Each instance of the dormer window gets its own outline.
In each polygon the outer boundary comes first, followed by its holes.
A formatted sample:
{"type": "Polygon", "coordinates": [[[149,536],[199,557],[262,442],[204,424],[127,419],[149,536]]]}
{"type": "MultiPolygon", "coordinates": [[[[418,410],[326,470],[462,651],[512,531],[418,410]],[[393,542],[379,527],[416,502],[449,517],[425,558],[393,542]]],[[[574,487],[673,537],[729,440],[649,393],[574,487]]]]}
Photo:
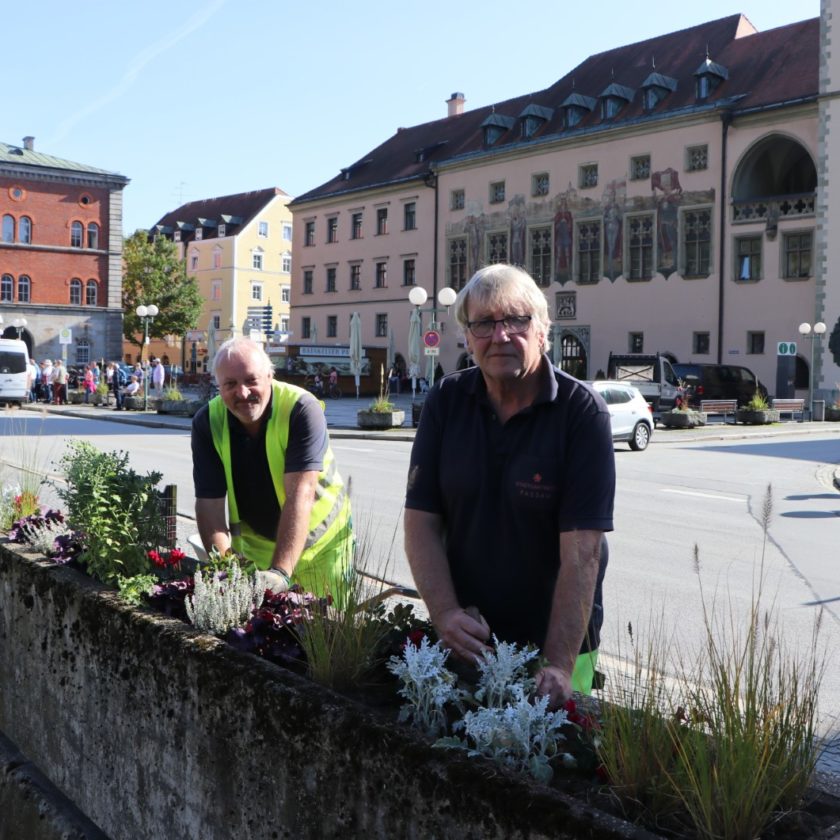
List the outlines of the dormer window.
{"type": "Polygon", "coordinates": [[[195,229],[195,233],[194,236],[195,240],[202,240],[203,236],[203,230],[200,226],[195,229]]]}
{"type": "Polygon", "coordinates": [[[493,112],[486,118],[482,124],[483,138],[484,145],[488,147],[493,145],[500,140],[503,135],[515,124],[515,120],[511,117],[506,116],[493,112]]]}
{"type": "Polygon", "coordinates": [[[571,128],[577,125],[595,108],[596,100],[590,97],[575,93],[571,93],[563,102],[561,106],[564,110],[564,125],[566,129],[571,128]]]}
{"type": "Polygon", "coordinates": [[[717,88],[720,84],[728,78],[728,73],[727,69],[711,60],[707,55],[706,59],[694,73],[695,79],[695,91],[697,100],[701,101],[707,99],[717,88]]]}
{"type": "Polygon", "coordinates": [[[601,94],[601,116],[603,120],[609,120],[617,117],[622,108],[633,99],[634,91],[631,89],[616,83],[611,83],[601,94]]]}
{"type": "Polygon", "coordinates": [[[221,238],[226,236],[226,225],[223,223],[219,223],[217,230],[217,235],[221,238]]]}
{"type": "Polygon", "coordinates": [[[646,111],[653,111],[661,101],[670,93],[676,90],[677,84],[677,80],[655,72],[650,74],[643,84],[643,104],[646,111]]]}
{"type": "Polygon", "coordinates": [[[545,124],[551,119],[553,113],[552,109],[533,104],[529,104],[519,115],[521,136],[524,139],[529,139],[545,124]]]}

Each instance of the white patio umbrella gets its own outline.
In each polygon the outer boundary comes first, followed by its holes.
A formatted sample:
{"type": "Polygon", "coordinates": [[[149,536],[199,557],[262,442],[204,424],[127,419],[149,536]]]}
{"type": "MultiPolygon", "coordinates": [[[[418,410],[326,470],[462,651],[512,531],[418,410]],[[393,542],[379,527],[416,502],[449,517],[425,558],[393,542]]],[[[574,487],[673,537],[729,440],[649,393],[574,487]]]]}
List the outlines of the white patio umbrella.
{"type": "Polygon", "coordinates": [[[412,384],[412,397],[416,396],[416,390],[417,380],[420,375],[420,363],[422,351],[422,326],[420,312],[416,307],[412,312],[409,325],[408,342],[408,354],[409,368],[408,373],[411,378],[412,384]]]}
{"type": "Polygon", "coordinates": [[[210,375],[214,375],[214,363],[217,350],[216,343],[216,331],[211,320],[207,334],[207,369],[210,375]]]}
{"type": "Polygon", "coordinates": [[[313,324],[311,328],[310,337],[312,344],[317,344],[318,334],[317,325],[313,324]]]}
{"type": "Polygon", "coordinates": [[[351,372],[354,376],[357,400],[359,397],[361,366],[363,353],[361,320],[358,312],[353,312],[350,321],[350,333],[349,346],[350,368],[351,372]]]}
{"type": "Polygon", "coordinates": [[[393,369],[395,362],[395,357],[396,353],[395,348],[395,340],[393,327],[389,327],[388,332],[388,342],[386,354],[386,366],[389,372],[393,369]]]}

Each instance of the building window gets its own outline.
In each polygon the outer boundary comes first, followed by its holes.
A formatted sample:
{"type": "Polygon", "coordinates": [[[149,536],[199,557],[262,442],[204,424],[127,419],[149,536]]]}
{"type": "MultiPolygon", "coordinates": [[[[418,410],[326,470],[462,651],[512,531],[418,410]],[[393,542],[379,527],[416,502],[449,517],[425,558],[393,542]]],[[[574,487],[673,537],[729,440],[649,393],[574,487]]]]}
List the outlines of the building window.
{"type": "Polygon", "coordinates": [[[326,292],[336,292],[336,275],[337,271],[335,266],[331,266],[326,269],[326,292]]]}
{"type": "Polygon", "coordinates": [[[387,278],[387,262],[377,262],[375,266],[375,288],[383,288],[386,286],[387,278]]]}
{"type": "Polygon", "coordinates": [[[31,281],[29,276],[25,275],[21,275],[18,280],[18,301],[21,303],[27,303],[31,302],[31,281]]]}
{"type": "Polygon", "coordinates": [[[87,247],[91,249],[99,249],[99,227],[96,223],[92,222],[88,224],[87,231],[87,247]]]}
{"type": "Polygon", "coordinates": [[[409,202],[404,205],[404,230],[412,230],[416,229],[416,202],[409,202]]]}
{"type": "Polygon", "coordinates": [[[15,220],[13,216],[7,214],[3,216],[2,223],[2,242],[7,243],[14,243],[15,224],[15,220]]]}
{"type": "Polygon", "coordinates": [[[357,291],[361,289],[361,264],[351,264],[350,269],[350,290],[357,291]]]}
{"type": "Polygon", "coordinates": [[[465,191],[462,189],[459,189],[450,191],[450,210],[462,210],[465,206],[465,191]]]}
{"type": "Polygon", "coordinates": [[[84,227],[81,222],[75,221],[71,225],[71,247],[77,248],[81,248],[83,245],[84,227]]]}
{"type": "Polygon", "coordinates": [[[96,281],[92,279],[89,279],[86,284],[85,291],[85,303],[89,306],[96,306],[98,299],[98,285],[96,281]]]}
{"type": "Polygon", "coordinates": [[[292,269],[292,255],[288,252],[284,252],[281,257],[281,268],[282,272],[286,273],[290,273],[292,269]]]}
{"type": "Polygon", "coordinates": [[[508,234],[504,232],[502,233],[496,233],[488,234],[487,238],[488,254],[488,264],[501,263],[508,263],[508,234]]]}
{"type": "Polygon", "coordinates": [[[284,284],[281,288],[281,302],[286,304],[290,303],[291,297],[291,287],[284,284]]]}
{"type": "MultiPolygon", "coordinates": [[[[0,301],[5,302],[14,302],[14,278],[8,274],[4,274],[0,280],[0,301]]],[[[72,283],[71,285],[71,296],[72,294],[72,283]]]]}
{"type": "Polygon", "coordinates": [[[630,332],[628,335],[628,348],[630,353],[644,353],[644,336],[643,332],[630,332]]]}
{"type": "Polygon", "coordinates": [[[737,238],[736,243],[736,279],[742,281],[758,281],[761,277],[762,237],[757,236],[737,238]]]}
{"type": "Polygon", "coordinates": [[[199,259],[199,255],[197,251],[192,251],[190,257],[190,270],[194,271],[198,269],[199,259]]]}
{"type": "Polygon", "coordinates": [[[505,201],[505,181],[499,181],[497,182],[491,182],[489,189],[489,199],[490,203],[500,203],[505,201]]]}
{"type": "Polygon", "coordinates": [[[267,238],[269,234],[269,223],[265,221],[258,221],[258,236],[265,238],[267,238]]]}
{"type": "Polygon", "coordinates": [[[283,240],[291,242],[292,240],[292,225],[288,223],[284,223],[282,226],[282,236],[283,240]]]}
{"type": "Polygon", "coordinates": [[[579,188],[591,188],[597,186],[598,182],[598,164],[588,164],[579,167],[579,188]]]}
{"type": "Polygon", "coordinates": [[[644,180],[650,177],[650,172],[651,160],[650,155],[632,156],[630,163],[630,176],[631,180],[644,180]]]}
{"type": "Polygon", "coordinates": [[[545,287],[550,285],[551,281],[552,262],[551,257],[551,229],[547,227],[533,228],[530,232],[530,268],[532,276],[539,285],[545,287]]]}
{"type": "Polygon", "coordinates": [[[217,237],[222,238],[226,236],[226,223],[220,223],[217,228],[217,237]]]}
{"type": "Polygon", "coordinates": [[[288,333],[289,329],[290,320],[288,316],[284,316],[280,318],[279,328],[280,326],[280,332],[288,333]]]}
{"type": "Polygon", "coordinates": [[[303,273],[303,294],[308,295],[313,294],[313,270],[305,270],[303,273]]]}
{"type": "Polygon", "coordinates": [[[259,302],[263,301],[263,287],[261,283],[251,283],[251,300],[259,302]]]}
{"type": "Polygon", "coordinates": [[[216,270],[221,269],[222,261],[222,250],[219,246],[213,249],[212,260],[212,267],[216,270]]]}
{"type": "Polygon", "coordinates": [[[629,280],[649,280],[653,277],[654,231],[654,219],[653,215],[629,217],[627,224],[629,263],[629,280]]]}
{"type": "Polygon", "coordinates": [[[532,195],[536,197],[547,196],[550,190],[550,178],[548,173],[540,173],[532,175],[532,195]]]}
{"type": "Polygon", "coordinates": [[[327,243],[337,243],[338,217],[331,217],[327,219],[327,243]]]}
{"type": "Polygon", "coordinates": [[[387,313],[376,313],[376,337],[387,337],[388,333],[388,317],[387,313]]]}
{"type": "Polygon", "coordinates": [[[311,317],[303,317],[301,320],[301,337],[304,339],[309,339],[311,336],[311,317]]]}
{"type": "Polygon", "coordinates": [[[689,172],[706,170],[708,167],[708,146],[704,143],[703,145],[691,146],[686,149],[686,168],[689,172]]]}
{"type": "Polygon", "coordinates": [[[377,235],[385,235],[388,231],[388,209],[384,207],[377,209],[377,235]]]}
{"type": "Polygon", "coordinates": [[[710,332],[695,332],[693,335],[692,348],[693,346],[693,353],[699,355],[708,355],[710,352],[710,332]]]}
{"type": "Polygon", "coordinates": [[[577,282],[581,284],[590,284],[599,282],[601,274],[600,262],[601,248],[600,242],[601,234],[601,227],[598,221],[578,224],[577,251],[578,269],[577,282]]]}
{"type": "Polygon", "coordinates": [[[362,238],[362,220],[363,216],[361,212],[352,213],[351,220],[351,239],[358,239],[362,238]]]}
{"type": "Polygon", "coordinates": [[[685,276],[694,277],[707,276],[711,270],[711,210],[686,211],[683,218],[684,226],[684,238],[683,245],[685,257],[685,276]]]}
{"type": "Polygon", "coordinates": [[[214,313],[212,316],[212,329],[217,330],[221,328],[221,313],[214,313]]]}
{"type": "Polygon", "coordinates": [[[255,270],[262,270],[263,266],[263,253],[260,251],[253,251],[252,254],[252,268],[255,270]]]}
{"type": "Polygon", "coordinates": [[[783,239],[784,277],[788,279],[806,278],[810,276],[811,270],[812,233],[806,233],[786,234],[783,239]]]}
{"type": "Polygon", "coordinates": [[[459,290],[467,283],[467,237],[453,238],[449,241],[448,256],[448,280],[450,287],[459,290]]]}
{"type": "Polygon", "coordinates": [[[765,350],[765,333],[762,331],[747,331],[747,354],[756,355],[764,354],[765,350]]]}
{"type": "Polygon", "coordinates": [[[333,315],[327,316],[326,335],[329,338],[337,338],[337,316],[333,315]]]}
{"type": "Polygon", "coordinates": [[[31,218],[24,216],[19,219],[19,229],[18,234],[20,243],[25,244],[31,244],[32,238],[32,227],[31,218]]]}
{"type": "Polygon", "coordinates": [[[211,282],[211,300],[216,301],[221,300],[221,280],[216,279],[211,282]]]}
{"type": "Polygon", "coordinates": [[[403,286],[413,286],[416,282],[416,276],[415,259],[405,259],[403,262],[403,286]]]}
{"type": "Polygon", "coordinates": [[[73,277],[70,282],[70,304],[80,306],[82,302],[82,280],[73,277]]]}

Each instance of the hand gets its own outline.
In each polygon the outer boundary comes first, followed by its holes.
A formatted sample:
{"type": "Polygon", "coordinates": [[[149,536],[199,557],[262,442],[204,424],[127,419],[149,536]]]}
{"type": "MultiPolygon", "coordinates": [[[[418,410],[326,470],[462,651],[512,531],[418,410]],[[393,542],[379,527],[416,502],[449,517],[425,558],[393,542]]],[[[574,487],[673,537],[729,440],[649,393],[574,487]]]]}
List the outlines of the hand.
{"type": "Polygon", "coordinates": [[[290,583],[289,577],[276,569],[271,569],[264,571],[256,571],[257,579],[257,583],[264,589],[276,594],[280,594],[288,591],[290,583]]]}
{"type": "Polygon", "coordinates": [[[453,654],[457,657],[471,663],[481,656],[482,652],[492,650],[485,642],[490,638],[491,633],[490,628],[486,621],[475,608],[464,609],[457,607],[448,610],[436,617],[433,623],[444,646],[452,650],[453,654]]]}
{"type": "Polygon", "coordinates": [[[536,692],[538,696],[549,695],[549,709],[553,710],[561,707],[571,697],[572,689],[571,674],[557,666],[548,664],[536,674],[536,692]]]}

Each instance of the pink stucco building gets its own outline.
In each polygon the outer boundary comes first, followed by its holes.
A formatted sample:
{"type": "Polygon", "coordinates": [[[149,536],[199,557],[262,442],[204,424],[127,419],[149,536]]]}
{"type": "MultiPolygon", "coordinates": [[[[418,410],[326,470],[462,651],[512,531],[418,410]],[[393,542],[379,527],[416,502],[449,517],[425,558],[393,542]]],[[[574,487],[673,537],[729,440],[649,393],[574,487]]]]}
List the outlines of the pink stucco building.
{"type": "MultiPolygon", "coordinates": [[[[547,89],[468,111],[462,93],[453,94],[441,120],[401,130],[330,181],[293,200],[292,342],[306,344],[316,329],[318,344],[348,344],[350,313],[360,312],[365,346],[386,346],[392,329],[397,353],[407,358],[410,286],[420,284],[432,295],[446,284],[458,289],[478,266],[499,260],[524,265],[544,288],[553,316],[553,350],[556,363],[582,377],[594,377],[612,351],[661,351],[682,362],[730,362],[751,367],[775,394],[777,390],[778,342],[798,341],[794,386],[798,395],[807,396],[812,341],[799,337],[799,323],[826,322],[826,337],[814,341],[815,387],[827,397],[840,379],[840,296],[831,277],[830,191],[827,177],[831,141],[829,113],[837,71],[832,70],[830,8],[836,0],[824,0],[823,16],[761,33],[739,14],[592,56],[547,89]]],[[[440,360],[445,372],[465,363],[463,337],[444,312],[440,360]]]]}

